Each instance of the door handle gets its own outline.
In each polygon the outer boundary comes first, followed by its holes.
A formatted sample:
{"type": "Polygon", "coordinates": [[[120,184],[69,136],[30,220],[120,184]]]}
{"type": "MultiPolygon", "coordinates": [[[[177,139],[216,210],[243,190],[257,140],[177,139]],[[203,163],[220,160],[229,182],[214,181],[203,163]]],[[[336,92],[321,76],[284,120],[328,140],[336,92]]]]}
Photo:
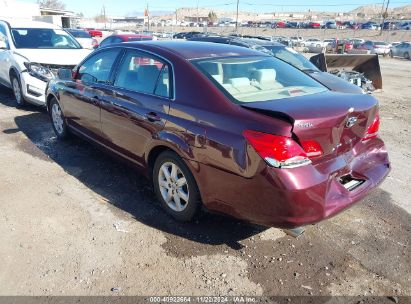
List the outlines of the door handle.
{"type": "Polygon", "coordinates": [[[157,115],[157,114],[153,112],[150,112],[145,115],[148,121],[152,122],[156,122],[161,121],[161,117],[157,115]]]}

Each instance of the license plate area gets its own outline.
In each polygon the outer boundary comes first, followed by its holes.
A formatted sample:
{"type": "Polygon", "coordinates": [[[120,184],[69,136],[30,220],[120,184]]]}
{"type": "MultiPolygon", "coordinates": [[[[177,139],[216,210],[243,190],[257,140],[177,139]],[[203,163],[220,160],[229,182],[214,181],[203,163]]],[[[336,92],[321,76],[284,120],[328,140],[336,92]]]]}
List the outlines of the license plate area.
{"type": "Polygon", "coordinates": [[[365,182],[365,180],[357,179],[354,178],[350,175],[346,175],[339,178],[339,182],[349,191],[352,191],[357,188],[365,182]]]}

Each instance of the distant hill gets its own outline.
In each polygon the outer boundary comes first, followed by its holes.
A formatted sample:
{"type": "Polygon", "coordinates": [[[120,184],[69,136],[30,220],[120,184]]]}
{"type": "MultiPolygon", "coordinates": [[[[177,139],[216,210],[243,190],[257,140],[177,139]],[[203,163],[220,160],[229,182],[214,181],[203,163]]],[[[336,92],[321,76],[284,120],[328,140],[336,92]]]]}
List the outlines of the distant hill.
{"type": "MultiPolygon", "coordinates": [[[[372,15],[380,15],[382,10],[382,5],[378,5],[374,4],[375,5],[371,5],[361,6],[349,12],[349,13],[354,14],[364,14],[369,16],[372,15]]],[[[389,11],[391,11],[390,9],[389,11]]]]}

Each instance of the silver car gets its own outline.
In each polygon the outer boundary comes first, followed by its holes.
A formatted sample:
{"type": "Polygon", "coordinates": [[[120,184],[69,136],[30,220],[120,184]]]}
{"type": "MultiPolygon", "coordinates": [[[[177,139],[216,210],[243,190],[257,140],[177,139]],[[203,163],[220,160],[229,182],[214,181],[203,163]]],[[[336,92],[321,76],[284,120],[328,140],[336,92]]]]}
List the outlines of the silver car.
{"type": "Polygon", "coordinates": [[[390,47],[387,43],[380,41],[366,41],[361,45],[360,44],[359,49],[362,49],[369,50],[371,54],[383,55],[384,56],[388,55],[390,51],[390,47]]]}
{"type": "Polygon", "coordinates": [[[410,59],[411,51],[411,43],[409,42],[403,42],[399,44],[392,47],[390,52],[390,56],[392,57],[396,56],[405,58],[406,59],[410,59]]]}

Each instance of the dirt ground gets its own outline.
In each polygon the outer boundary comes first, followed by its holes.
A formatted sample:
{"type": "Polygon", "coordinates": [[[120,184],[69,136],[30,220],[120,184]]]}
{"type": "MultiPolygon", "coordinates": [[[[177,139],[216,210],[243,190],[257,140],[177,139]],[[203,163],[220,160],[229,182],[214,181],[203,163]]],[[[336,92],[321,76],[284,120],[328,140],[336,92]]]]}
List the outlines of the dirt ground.
{"type": "Polygon", "coordinates": [[[151,185],[134,171],[83,140],[74,138],[66,142],[56,141],[46,111],[33,106],[22,110],[15,109],[11,91],[0,87],[0,295],[328,295],[411,296],[411,202],[410,198],[411,170],[410,134],[411,130],[411,61],[383,58],[381,62],[385,90],[374,95],[381,103],[381,132],[390,152],[392,171],[382,186],[357,205],[338,216],[307,228],[305,233],[298,238],[290,237],[280,230],[253,225],[216,215],[206,214],[198,222],[190,224],[176,223],[163,213],[155,201],[151,185]]]}

